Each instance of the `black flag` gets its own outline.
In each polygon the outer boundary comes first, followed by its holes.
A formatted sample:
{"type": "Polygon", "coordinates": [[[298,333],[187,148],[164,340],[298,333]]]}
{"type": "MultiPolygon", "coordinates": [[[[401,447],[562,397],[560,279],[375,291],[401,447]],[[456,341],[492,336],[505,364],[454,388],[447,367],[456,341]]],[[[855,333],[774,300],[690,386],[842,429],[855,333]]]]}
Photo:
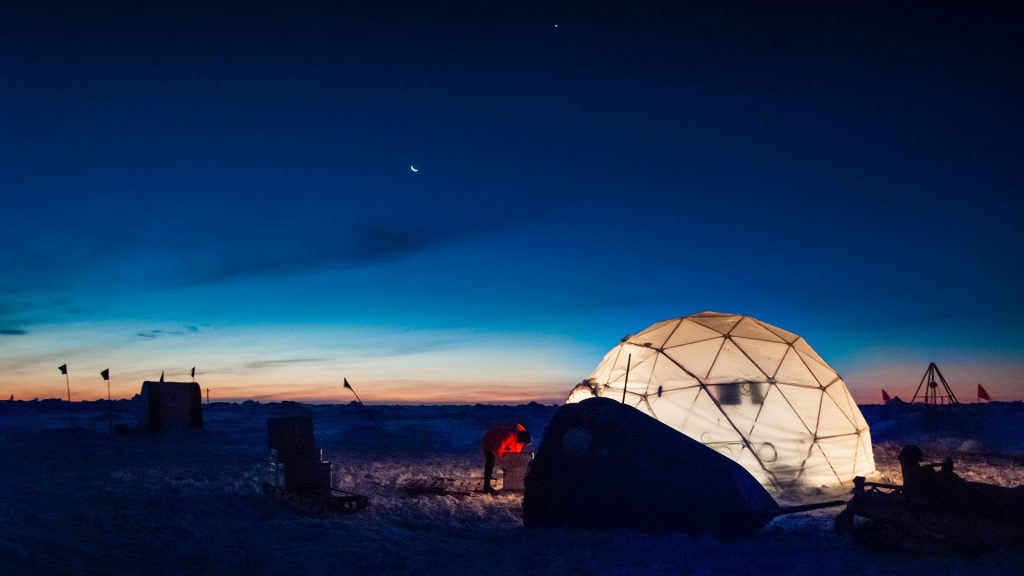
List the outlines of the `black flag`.
{"type": "Polygon", "coordinates": [[[109,381],[109,369],[104,369],[100,374],[104,381],[109,381]]]}
{"type": "Polygon", "coordinates": [[[162,371],[161,374],[159,381],[160,383],[164,382],[164,371],[162,371]]]}
{"type": "Polygon", "coordinates": [[[191,372],[191,377],[194,381],[196,368],[192,366],[191,372]]]}
{"type": "Polygon", "coordinates": [[[362,405],[362,402],[358,395],[350,384],[347,380],[347,378],[343,378],[343,387],[352,391],[355,397],[358,404],[362,405]]]}
{"type": "Polygon", "coordinates": [[[61,374],[67,375],[67,364],[64,364],[57,368],[60,370],[61,374]]]}

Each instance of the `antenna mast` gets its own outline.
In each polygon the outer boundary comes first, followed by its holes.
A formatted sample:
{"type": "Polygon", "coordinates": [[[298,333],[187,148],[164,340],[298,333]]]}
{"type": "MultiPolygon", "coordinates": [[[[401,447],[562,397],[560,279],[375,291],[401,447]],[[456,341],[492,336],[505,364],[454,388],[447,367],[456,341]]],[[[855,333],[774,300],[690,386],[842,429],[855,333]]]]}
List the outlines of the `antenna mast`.
{"type": "Polygon", "coordinates": [[[950,404],[960,404],[952,391],[943,375],[934,362],[930,363],[915,392],[912,402],[918,402],[919,398],[922,403],[931,405],[950,404]],[[939,388],[941,383],[942,391],[939,388]]]}

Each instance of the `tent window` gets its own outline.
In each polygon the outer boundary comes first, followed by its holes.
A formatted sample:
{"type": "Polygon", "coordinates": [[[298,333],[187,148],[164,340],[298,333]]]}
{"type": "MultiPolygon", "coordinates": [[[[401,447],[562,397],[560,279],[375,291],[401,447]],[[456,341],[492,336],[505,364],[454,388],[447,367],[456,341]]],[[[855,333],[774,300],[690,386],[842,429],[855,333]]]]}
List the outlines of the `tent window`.
{"type": "Polygon", "coordinates": [[[740,393],[746,396],[750,396],[753,404],[763,404],[767,392],[768,384],[755,382],[744,382],[739,385],[740,393]]]}
{"type": "Polygon", "coordinates": [[[737,405],[746,403],[759,404],[763,404],[767,390],[767,384],[763,383],[749,382],[741,382],[739,383],[716,386],[716,397],[721,405],[737,405]],[[750,398],[750,400],[744,400],[744,396],[750,398]]]}
{"type": "Polygon", "coordinates": [[[720,404],[735,405],[741,403],[740,386],[734,384],[717,386],[717,397],[720,404]]]}

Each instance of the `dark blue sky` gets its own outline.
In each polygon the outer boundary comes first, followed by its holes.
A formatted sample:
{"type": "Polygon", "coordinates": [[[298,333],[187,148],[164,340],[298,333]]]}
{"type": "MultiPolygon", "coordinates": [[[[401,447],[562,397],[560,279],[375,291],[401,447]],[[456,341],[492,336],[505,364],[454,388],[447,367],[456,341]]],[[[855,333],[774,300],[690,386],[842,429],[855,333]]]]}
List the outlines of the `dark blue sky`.
{"type": "Polygon", "coordinates": [[[0,234],[0,388],[50,385],[53,360],[70,358],[85,366],[123,365],[125,373],[206,364],[210,381],[250,378],[278,391],[355,372],[374,384],[383,397],[399,397],[402,383],[459,381],[483,400],[498,383],[515,380],[531,395],[562,396],[623,335],[661,319],[708,309],[749,314],[802,334],[866,397],[875,395],[872,380],[914,366],[912,388],[930,358],[955,366],[967,379],[987,378],[1008,396],[1024,396],[1022,229],[1024,60],[1021,7],[985,2],[823,6],[818,2],[594,5],[544,2],[259,3],[15,2],[0,6],[0,178],[4,223],[0,234]],[[376,339],[402,345],[371,359],[344,360],[357,341],[376,339]],[[303,371],[254,374],[267,361],[303,371]]]}

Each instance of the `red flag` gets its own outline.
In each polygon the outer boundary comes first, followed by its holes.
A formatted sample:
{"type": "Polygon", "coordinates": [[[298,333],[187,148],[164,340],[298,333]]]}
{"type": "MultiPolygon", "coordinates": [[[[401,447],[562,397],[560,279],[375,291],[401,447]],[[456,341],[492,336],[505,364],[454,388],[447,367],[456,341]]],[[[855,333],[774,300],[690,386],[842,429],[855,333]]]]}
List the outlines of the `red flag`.
{"type": "Polygon", "coordinates": [[[991,399],[990,395],[987,392],[982,386],[983,385],[978,384],[977,389],[977,396],[979,403],[981,400],[990,401],[991,399]]]}
{"type": "Polygon", "coordinates": [[[884,404],[890,403],[891,399],[891,398],[887,392],[883,389],[882,392],[882,399],[884,404]]]}

